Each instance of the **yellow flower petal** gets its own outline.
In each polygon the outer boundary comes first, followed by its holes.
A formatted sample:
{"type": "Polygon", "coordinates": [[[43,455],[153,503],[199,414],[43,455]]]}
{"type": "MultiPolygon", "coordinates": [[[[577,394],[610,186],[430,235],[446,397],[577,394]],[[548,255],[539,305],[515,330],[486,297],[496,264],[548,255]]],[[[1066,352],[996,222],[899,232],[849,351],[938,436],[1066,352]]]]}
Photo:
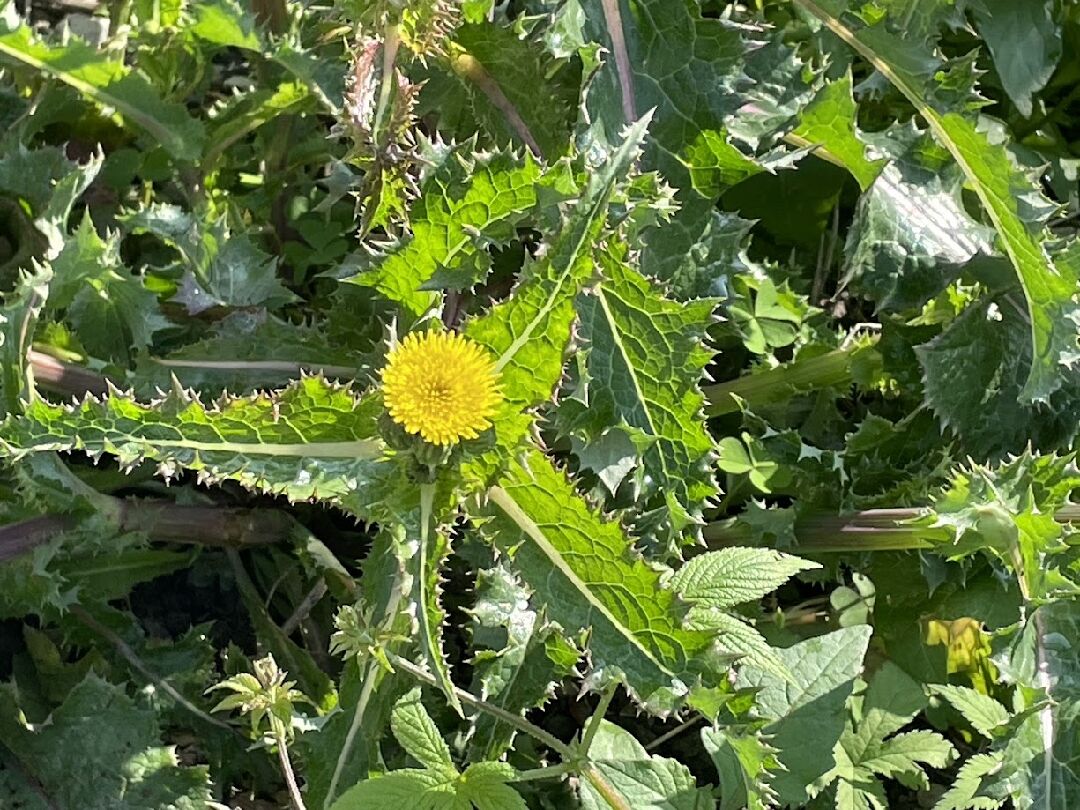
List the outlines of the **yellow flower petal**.
{"type": "Polygon", "coordinates": [[[382,373],[384,401],[391,419],[412,434],[418,434],[427,442],[448,447],[464,439],[473,439],[491,425],[491,418],[502,399],[493,360],[484,348],[459,334],[432,331],[408,334],[391,352],[382,373]]]}

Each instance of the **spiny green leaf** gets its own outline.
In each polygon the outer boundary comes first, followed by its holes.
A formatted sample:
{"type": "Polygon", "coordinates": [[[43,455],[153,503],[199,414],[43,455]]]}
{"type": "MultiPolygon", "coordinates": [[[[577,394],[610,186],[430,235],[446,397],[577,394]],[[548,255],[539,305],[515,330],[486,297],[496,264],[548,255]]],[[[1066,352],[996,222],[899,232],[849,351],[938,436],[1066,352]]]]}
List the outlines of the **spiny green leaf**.
{"type": "Polygon", "coordinates": [[[721,796],[719,810],[767,810],[775,805],[776,795],[768,783],[771,772],[779,768],[776,752],[761,733],[745,732],[721,727],[701,729],[702,743],[712,759],[720,778],[720,790],[721,796]]]}
{"type": "Polygon", "coordinates": [[[330,332],[326,323],[298,324],[273,317],[264,312],[238,311],[217,323],[209,335],[164,356],[142,358],[132,379],[136,394],[143,397],[152,397],[157,390],[170,388],[174,377],[185,387],[209,395],[227,391],[234,394],[250,393],[256,389],[282,387],[306,372],[347,380],[365,381],[372,377],[374,358],[330,332]]]}
{"type": "Polygon", "coordinates": [[[0,159],[0,189],[24,200],[33,214],[41,214],[53,196],[54,184],[68,174],[75,167],[60,148],[52,146],[35,149],[28,149],[20,143],[15,149],[5,152],[0,159]]]}
{"type": "Polygon", "coordinates": [[[1078,282],[1074,269],[1064,262],[1054,263],[1046,249],[1041,215],[1048,207],[1038,188],[1015,166],[1003,145],[994,144],[975,122],[954,109],[938,110],[929,81],[937,59],[891,31],[887,17],[870,21],[846,16],[854,10],[848,0],[795,0],[859,53],[896,86],[927,121],[935,138],[950,152],[974,190],[1018,276],[1028,304],[1033,359],[1021,395],[1025,401],[1045,401],[1061,384],[1061,368],[1077,362],[1077,329],[1080,313],[1074,300],[1078,282]]]}
{"type": "Polygon", "coordinates": [[[62,251],[50,262],[54,275],[48,309],[55,311],[66,310],[66,321],[70,323],[83,346],[96,357],[127,366],[132,354],[142,350],[152,342],[155,333],[167,327],[168,323],[159,310],[156,296],[124,266],[120,258],[118,232],[110,233],[104,241],[100,238],[87,211],[78,228],[65,242],[62,251]]]}
{"type": "Polygon", "coordinates": [[[425,81],[419,100],[418,112],[422,115],[427,111],[436,113],[439,130],[449,137],[468,138],[481,126],[498,145],[514,140],[552,163],[567,150],[578,81],[572,70],[562,70],[537,46],[504,23],[461,25],[456,31],[446,57],[421,76],[425,81]]]}
{"type": "Polygon", "coordinates": [[[198,314],[215,306],[238,307],[278,307],[297,300],[295,295],[284,287],[277,275],[278,262],[258,247],[248,235],[232,233],[224,220],[204,221],[175,205],[157,204],[125,215],[122,222],[134,233],[151,233],[178,251],[183,260],[184,273],[175,300],[185,305],[190,314],[198,314]]]}
{"type": "Polygon", "coordinates": [[[963,176],[959,169],[920,140],[899,154],[884,168],[861,198],[845,249],[845,281],[850,282],[853,290],[871,297],[880,309],[893,311],[919,307],[936,295],[957,277],[964,265],[978,255],[993,255],[993,230],[975,220],[966,212],[962,199],[963,176]]]}
{"type": "Polygon", "coordinates": [[[234,480],[253,490],[285,495],[293,500],[315,498],[339,502],[370,481],[383,463],[378,460],[382,452],[375,425],[382,403],[374,394],[359,399],[346,387],[332,385],[317,377],[307,377],[279,392],[224,399],[209,409],[191,393],[175,390],[156,402],[142,404],[115,390],[100,400],[89,395],[80,403],[65,406],[34,400],[21,418],[10,417],[0,427],[0,446],[7,457],[17,459],[36,452],[78,449],[94,456],[109,452],[127,467],[148,458],[159,462],[162,473],[170,475],[181,469],[194,469],[209,481],[234,480]]]}
{"type": "Polygon", "coordinates": [[[849,170],[864,191],[868,189],[881,171],[884,161],[867,159],[866,145],[859,140],[856,124],[857,107],[852,96],[852,77],[849,69],[841,78],[825,83],[812,100],[799,114],[799,122],[791,134],[792,139],[814,150],[814,154],[838,163],[849,170]]]}
{"type": "Polygon", "coordinates": [[[527,267],[509,299],[497,305],[487,314],[469,322],[465,330],[467,335],[489,349],[496,356],[503,390],[508,402],[516,411],[537,405],[549,396],[562,373],[563,358],[570,336],[574,298],[596,270],[593,249],[604,228],[609,201],[616,185],[628,175],[649,122],[647,115],[628,129],[622,144],[600,171],[592,175],[584,194],[572,205],[560,233],[543,258],[527,267]]]}
{"type": "MultiPolygon", "coordinates": [[[[494,568],[479,571],[477,575],[477,596],[473,611],[473,691],[487,702],[512,712],[523,712],[541,706],[551,697],[558,682],[572,672],[579,653],[559,634],[543,626],[536,609],[530,605],[528,592],[504,563],[494,568]]],[[[485,713],[477,712],[472,717],[471,750],[476,752],[472,759],[495,759],[503,755],[514,739],[517,730],[485,713]]]]}
{"type": "Polygon", "coordinates": [[[994,458],[1007,451],[1016,451],[1029,442],[1036,448],[1051,449],[1068,444],[1080,424],[1077,393],[1080,388],[1080,374],[1062,368],[1060,375],[1063,387],[1049,396],[1047,403],[1025,404],[1022,400],[1022,389],[1031,358],[1027,318],[1016,295],[1006,295],[994,300],[982,299],[972,304],[935,339],[914,348],[924,375],[925,400],[944,426],[956,431],[969,454],[978,459],[994,458]]]}
{"type": "Polygon", "coordinates": [[[642,513],[654,508],[665,514],[658,522],[664,535],[676,540],[694,523],[699,522],[702,509],[718,491],[711,471],[714,445],[699,416],[704,400],[698,385],[712,354],[703,342],[714,304],[709,299],[683,304],[666,299],[651,283],[628,266],[624,252],[615,248],[601,255],[602,281],[577,300],[583,340],[587,341],[588,392],[566,401],[559,410],[574,410],[560,415],[569,431],[580,431],[584,440],[595,439],[605,427],[623,424],[640,431],[649,444],[642,454],[642,513]]]}
{"type": "MultiPolygon", "coordinates": [[[[273,90],[259,88],[230,101],[228,106],[216,117],[207,138],[208,144],[202,163],[204,171],[212,170],[218,160],[231,146],[259,128],[281,115],[302,113],[314,107],[315,99],[306,86],[299,82],[283,82],[273,90]]],[[[203,8],[208,4],[199,4],[198,8],[203,8]]]]}
{"type": "Polygon", "coordinates": [[[515,568],[550,618],[570,634],[591,628],[589,643],[593,666],[605,675],[622,678],[639,700],[661,710],[680,696],[699,675],[711,681],[718,676],[711,658],[711,639],[707,633],[684,629],[682,619],[684,612],[673,593],[661,586],[659,573],[639,558],[619,525],[605,521],[589,509],[563,475],[541,454],[533,452],[525,454],[488,493],[491,523],[485,528],[501,551],[510,555],[515,568]]]}
{"type": "Polygon", "coordinates": [[[178,160],[193,161],[200,156],[204,139],[203,124],[190,117],[183,106],[162,99],[144,75],[128,68],[124,64],[76,39],[66,45],[53,47],[33,39],[30,27],[22,25],[0,35],[0,55],[8,61],[24,65],[67,84],[97,104],[115,110],[126,120],[144,131],[178,160]]]}
{"type": "Polygon", "coordinates": [[[32,373],[28,367],[28,353],[31,347],[38,318],[48,298],[52,272],[46,267],[38,267],[30,274],[21,274],[15,289],[5,296],[4,304],[0,311],[0,386],[2,411],[9,414],[19,413],[27,402],[35,396],[32,373]]]}
{"type": "Polygon", "coordinates": [[[470,287],[483,280],[490,264],[485,243],[505,243],[514,237],[516,223],[537,203],[537,186],[541,177],[540,167],[530,155],[519,158],[504,151],[474,155],[451,154],[430,176],[421,189],[421,196],[410,212],[412,235],[399,246],[365,260],[371,269],[346,279],[351,282],[375,287],[384,295],[418,315],[431,306],[436,296],[424,286],[438,273],[442,286],[470,287]],[[459,279],[454,285],[447,285],[451,278],[459,279]]]}
{"type": "MultiPolygon", "coordinates": [[[[785,97],[806,89],[799,63],[781,43],[768,45],[720,19],[702,17],[699,4],[682,0],[619,0],[615,2],[588,0],[580,3],[583,46],[578,50],[585,65],[596,63],[595,44],[603,48],[603,59],[591,76],[584,97],[583,121],[598,147],[614,142],[614,134],[646,110],[655,109],[655,122],[644,145],[643,169],[656,170],[678,190],[679,213],[671,222],[649,230],[641,263],[647,274],[665,280],[696,272],[694,249],[712,223],[715,201],[725,189],[783,159],[777,154],[758,160],[732,143],[728,123],[743,106],[766,113],[782,122],[794,113],[785,97]],[[768,51],[757,56],[763,80],[758,87],[745,74],[755,51],[768,51]]],[[[753,135],[761,140],[769,126],[758,126],[753,135]]]]}

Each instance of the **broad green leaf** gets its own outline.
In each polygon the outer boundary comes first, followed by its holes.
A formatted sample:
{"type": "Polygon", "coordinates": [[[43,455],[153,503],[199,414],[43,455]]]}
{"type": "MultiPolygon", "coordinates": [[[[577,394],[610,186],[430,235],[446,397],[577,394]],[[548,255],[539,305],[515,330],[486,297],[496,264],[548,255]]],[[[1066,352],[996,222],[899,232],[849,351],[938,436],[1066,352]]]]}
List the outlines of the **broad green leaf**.
{"type": "Polygon", "coordinates": [[[773,591],[797,573],[819,567],[819,564],[769,549],[747,548],[727,548],[694,557],[677,571],[670,581],[670,587],[687,601],[721,609],[759,599],[773,591]]]}
{"type": "Polygon", "coordinates": [[[941,696],[969,722],[975,730],[988,739],[993,739],[998,729],[1008,722],[1010,715],[1006,708],[996,700],[971,688],[952,685],[933,684],[929,687],[932,693],[941,696]]]}
{"type": "Polygon", "coordinates": [[[193,161],[200,156],[205,135],[202,123],[190,117],[183,106],[163,99],[144,75],[128,68],[121,62],[75,38],[67,45],[53,47],[36,40],[26,24],[0,35],[0,57],[11,63],[24,65],[67,84],[98,105],[115,111],[128,122],[142,130],[178,160],[193,161]]]}
{"type": "Polygon", "coordinates": [[[800,113],[798,124],[787,138],[801,146],[811,148],[815,154],[824,159],[837,163],[847,169],[865,192],[871,185],[883,167],[883,161],[867,159],[866,146],[859,138],[856,124],[857,108],[852,95],[852,77],[849,69],[842,77],[825,83],[812,100],[800,113]]]}
{"type": "Polygon", "coordinates": [[[391,715],[390,723],[393,734],[398,741],[412,757],[429,769],[454,768],[450,750],[434,722],[421,703],[421,689],[416,687],[397,701],[391,715]]]}
{"type": "Polygon", "coordinates": [[[489,490],[487,512],[493,519],[485,528],[500,550],[510,555],[518,572],[548,616],[570,634],[590,629],[589,648],[594,668],[607,675],[621,678],[641,702],[661,707],[687,690],[699,674],[710,681],[717,677],[711,658],[711,639],[706,633],[683,629],[683,610],[673,592],[661,586],[659,573],[638,556],[619,524],[604,521],[577,495],[565,477],[540,453],[530,452],[511,465],[497,486],[489,490]]]}
{"type": "Polygon", "coordinates": [[[972,7],[977,27],[993,57],[995,67],[1005,90],[1022,115],[1031,118],[1033,107],[1032,96],[1043,88],[1053,73],[1062,52],[1062,33],[1054,19],[1056,6],[1051,0],[1032,0],[1028,2],[1011,2],[1007,0],[978,0],[972,7]]]}
{"type": "Polygon", "coordinates": [[[96,357],[126,366],[132,355],[150,345],[155,333],[167,327],[168,323],[159,310],[156,296],[145,287],[142,281],[123,265],[120,256],[120,235],[117,231],[101,240],[87,211],[78,228],[65,242],[64,247],[50,263],[54,275],[50,290],[49,311],[65,311],[65,317],[84,347],[96,357]]]}
{"type": "Polygon", "coordinates": [[[444,136],[463,140],[472,136],[479,126],[498,145],[511,141],[524,146],[551,163],[566,152],[571,131],[578,79],[573,70],[562,69],[534,43],[521,36],[508,25],[486,23],[459,26],[445,57],[418,77],[424,82],[418,102],[418,114],[438,113],[437,126],[444,136]]]}
{"type": "Polygon", "coordinates": [[[430,175],[410,213],[412,234],[399,245],[363,260],[371,268],[345,280],[376,288],[384,295],[419,316],[435,302],[436,295],[427,284],[437,276],[438,287],[453,286],[466,289],[483,280],[490,265],[486,245],[509,242],[514,236],[516,225],[537,202],[537,191],[541,176],[540,167],[530,155],[519,158],[504,152],[472,155],[452,154],[430,175]]]}
{"type": "Polygon", "coordinates": [[[1027,300],[1033,358],[1020,396],[1026,401],[1045,401],[1061,384],[1061,366],[1071,367],[1077,357],[1077,275],[1068,264],[1053,261],[1046,248],[1040,213],[1046,207],[1038,189],[1013,163],[1004,146],[993,143],[977,124],[955,109],[941,110],[934,106],[933,89],[928,85],[936,59],[910,41],[892,32],[887,17],[870,22],[848,14],[856,10],[845,0],[795,0],[796,4],[820,19],[831,31],[856,50],[901,91],[926,120],[936,140],[948,150],[965,175],[995,229],[1002,248],[1014,266],[1027,300]]]}
{"type": "Polygon", "coordinates": [[[916,730],[892,736],[909,722],[928,703],[923,688],[890,661],[871,678],[866,694],[856,701],[857,708],[835,750],[837,766],[822,778],[822,785],[838,779],[836,805],[839,810],[855,805],[885,809],[884,790],[876,777],[898,779],[910,787],[930,788],[923,765],[944,769],[955,757],[956,753],[951,744],[934,731],[916,730]]]}
{"type": "Polygon", "coordinates": [[[118,551],[112,553],[66,560],[56,565],[55,570],[75,588],[81,598],[111,600],[125,597],[137,583],[149,581],[187,567],[194,561],[195,552],[179,552],[153,548],[118,551]]]}
{"type": "Polygon", "coordinates": [[[524,798],[506,783],[516,776],[514,768],[503,762],[486,761],[474,763],[468,766],[462,776],[457,789],[458,796],[469,802],[478,810],[528,810],[524,798]]]}
{"type": "Polygon", "coordinates": [[[182,469],[196,470],[208,481],[233,480],[252,490],[283,495],[293,500],[313,498],[343,502],[372,480],[387,463],[378,461],[383,451],[375,426],[382,402],[373,394],[360,399],[347,388],[330,384],[318,377],[307,377],[278,392],[224,399],[209,409],[191,393],[175,390],[156,402],[144,405],[116,390],[99,400],[90,396],[73,405],[53,405],[39,399],[30,404],[22,417],[9,417],[0,427],[0,454],[17,460],[32,453],[61,450],[80,450],[96,457],[104,453],[115,455],[123,466],[131,466],[147,458],[159,462],[162,473],[170,476],[182,469]]]}
{"type": "Polygon", "coordinates": [[[574,413],[560,414],[569,431],[579,431],[584,442],[597,437],[604,428],[624,424],[637,431],[648,446],[643,452],[641,511],[660,510],[665,516],[657,521],[674,541],[697,521],[705,504],[718,492],[711,470],[714,444],[699,416],[704,400],[698,385],[712,354],[704,342],[704,333],[712,317],[713,301],[705,300],[682,304],[665,298],[656,287],[628,265],[624,253],[613,249],[600,256],[601,282],[577,299],[583,340],[587,341],[587,392],[563,403],[561,411],[577,405],[574,413]]]}
{"type": "Polygon", "coordinates": [[[263,47],[255,27],[253,16],[245,11],[236,0],[212,0],[191,5],[190,10],[194,17],[194,22],[187,27],[188,31],[201,39],[219,46],[239,48],[259,52],[263,47]]]}
{"type": "Polygon", "coordinates": [[[574,316],[573,303],[579,291],[595,272],[594,246],[603,231],[608,211],[608,204],[616,184],[628,176],[649,123],[648,115],[628,129],[622,144],[600,171],[593,174],[581,198],[574,202],[566,215],[562,229],[543,258],[527,267],[510,298],[492,308],[489,313],[469,322],[465,331],[468,336],[487,348],[496,356],[503,390],[508,402],[517,411],[534,406],[548,398],[562,374],[563,360],[574,316]]]}
{"type": "Polygon", "coordinates": [[[333,810],[365,810],[376,807],[397,807],[420,806],[434,810],[466,810],[463,806],[456,803],[454,789],[457,774],[453,771],[441,773],[433,770],[403,769],[385,775],[366,779],[348,790],[335,802],[327,807],[333,810]]]}
{"type": "Polygon", "coordinates": [[[0,190],[23,199],[33,214],[41,214],[53,196],[54,184],[75,168],[59,147],[49,146],[37,149],[28,149],[20,143],[15,149],[6,152],[0,159],[0,190]]]}
{"type": "Polygon", "coordinates": [[[834,767],[833,747],[843,733],[847,716],[845,706],[860,671],[871,633],[871,627],[862,625],[842,629],[798,643],[791,648],[775,651],[781,661],[794,677],[794,683],[773,674],[751,669],[741,669],[737,682],[738,687],[757,687],[756,711],[770,723],[763,730],[772,736],[769,743],[777,749],[777,759],[783,767],[773,778],[772,784],[781,803],[800,804],[807,800],[807,787],[834,767]],[[815,745],[807,746],[806,740],[813,740],[815,745]]]}
{"type": "Polygon", "coordinates": [[[984,778],[1000,771],[1002,764],[1000,755],[988,754],[976,754],[969,758],[959,770],[950,788],[934,806],[933,810],[968,810],[973,807],[982,810],[993,810],[1006,802],[1006,796],[996,797],[988,796],[981,791],[984,778]]]}
{"type": "Polygon", "coordinates": [[[622,806],[643,810],[711,810],[716,806],[708,790],[699,788],[688,768],[677,760],[650,755],[631,734],[618,726],[603,719],[588,752],[592,767],[599,776],[599,780],[593,779],[586,775],[578,781],[583,810],[609,810],[620,805],[614,803],[613,798],[622,801],[622,806]],[[596,784],[600,779],[603,786],[596,784]]]}
{"type": "MultiPolygon", "coordinates": [[[[201,810],[211,795],[206,767],[180,767],[174,749],[161,747],[157,719],[153,711],[139,706],[120,688],[91,673],[75,688],[45,722],[29,726],[20,715],[14,690],[6,685],[0,692],[0,741],[17,758],[23,771],[59,806],[85,808],[89,810],[131,810],[166,806],[182,810],[201,810]]],[[[9,778],[19,780],[18,770],[9,778]]]]}

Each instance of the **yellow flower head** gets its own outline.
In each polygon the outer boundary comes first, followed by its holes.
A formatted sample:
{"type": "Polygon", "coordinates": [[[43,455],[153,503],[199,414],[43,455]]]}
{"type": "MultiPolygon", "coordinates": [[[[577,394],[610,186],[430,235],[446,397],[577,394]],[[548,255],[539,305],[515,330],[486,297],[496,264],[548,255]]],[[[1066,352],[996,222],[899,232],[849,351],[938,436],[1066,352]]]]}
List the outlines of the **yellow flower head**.
{"type": "Polygon", "coordinates": [[[412,434],[418,434],[428,443],[449,446],[462,440],[475,438],[491,424],[491,418],[502,399],[493,360],[484,348],[459,334],[429,331],[409,334],[390,353],[382,374],[384,401],[391,419],[412,434]]]}

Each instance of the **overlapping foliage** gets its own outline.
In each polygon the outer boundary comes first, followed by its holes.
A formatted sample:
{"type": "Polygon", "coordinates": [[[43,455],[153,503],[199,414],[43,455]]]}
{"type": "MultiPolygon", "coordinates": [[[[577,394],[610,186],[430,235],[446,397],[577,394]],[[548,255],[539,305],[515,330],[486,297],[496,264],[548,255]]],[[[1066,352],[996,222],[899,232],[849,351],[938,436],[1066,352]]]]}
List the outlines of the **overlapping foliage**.
{"type": "Polygon", "coordinates": [[[426,0],[292,4],[274,0],[138,1],[84,15],[6,7],[0,21],[0,369],[0,807],[186,807],[216,806],[522,808],[1071,808],[1080,802],[1080,685],[1075,440],[1080,419],[1080,253],[1075,243],[1080,16],[1067,2],[770,0],[753,4],[680,0],[426,0]],[[440,446],[409,433],[384,407],[379,370],[407,333],[456,331],[491,359],[501,399],[482,435],[440,446]]]}

